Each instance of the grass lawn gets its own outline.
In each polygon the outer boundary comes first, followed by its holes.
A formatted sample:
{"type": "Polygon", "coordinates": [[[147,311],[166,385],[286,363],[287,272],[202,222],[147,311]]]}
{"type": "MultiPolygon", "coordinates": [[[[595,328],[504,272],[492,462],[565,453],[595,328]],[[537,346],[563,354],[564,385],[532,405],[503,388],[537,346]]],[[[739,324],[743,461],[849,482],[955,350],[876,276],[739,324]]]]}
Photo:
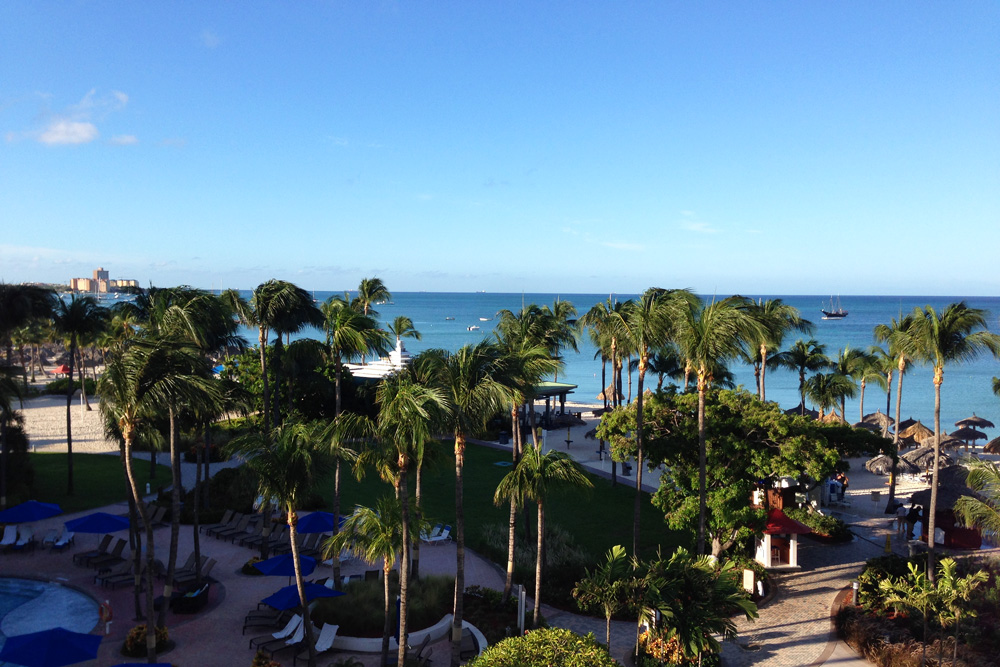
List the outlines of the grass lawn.
{"type": "MultiPolygon", "coordinates": [[[[546,504],[546,523],[560,526],[572,534],[580,548],[596,561],[614,545],[621,544],[631,552],[634,499],[634,477],[620,478],[616,488],[609,481],[591,474],[593,489],[576,489],[555,494],[546,504]]],[[[499,462],[510,463],[510,453],[470,444],[466,450],[464,494],[467,544],[475,549],[485,524],[499,524],[506,527],[510,506],[498,508],[492,502],[494,492],[500,480],[512,467],[494,465],[499,462]]],[[[437,462],[424,469],[422,499],[428,521],[455,525],[454,499],[455,495],[454,458],[450,444],[438,446],[437,462]]],[[[654,555],[657,546],[662,546],[665,553],[671,553],[676,545],[691,546],[691,535],[667,529],[661,512],[651,505],[648,494],[644,494],[641,513],[640,551],[645,558],[654,555]]],[[[357,505],[372,506],[378,497],[392,492],[392,487],[370,471],[360,483],[345,471],[342,475],[341,512],[347,514],[357,505]]],[[[333,484],[332,476],[318,488],[328,505],[332,503],[333,484]]],[[[409,488],[412,495],[414,479],[411,475],[409,488]]],[[[534,505],[529,509],[533,520],[536,513],[534,505]]]]}
{"type": "MultiPolygon", "coordinates": [[[[67,453],[34,453],[29,456],[35,471],[33,498],[43,502],[58,503],[65,513],[82,511],[125,501],[128,496],[128,487],[123,466],[118,456],[106,454],[74,454],[74,495],[67,496],[67,453]]],[[[135,464],[139,484],[143,486],[148,481],[150,467],[148,462],[137,460],[135,464]]],[[[158,465],[153,486],[169,484],[170,471],[168,466],[158,465]]]]}

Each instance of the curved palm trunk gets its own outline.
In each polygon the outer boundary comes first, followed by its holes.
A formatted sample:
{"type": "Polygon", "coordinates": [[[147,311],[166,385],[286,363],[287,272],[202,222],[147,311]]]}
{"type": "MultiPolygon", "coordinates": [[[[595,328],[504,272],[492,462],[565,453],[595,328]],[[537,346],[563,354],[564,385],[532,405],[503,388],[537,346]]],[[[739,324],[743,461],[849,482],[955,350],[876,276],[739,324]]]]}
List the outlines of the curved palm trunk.
{"type": "Polygon", "coordinates": [[[801,369],[799,376],[800,410],[800,415],[803,416],[805,415],[805,374],[804,369],[801,369]]]}
{"type": "Polygon", "coordinates": [[[643,392],[643,386],[646,369],[647,357],[640,356],[639,363],[637,409],[636,419],[637,462],[636,469],[636,491],[634,501],[633,534],[633,556],[638,557],[639,551],[639,543],[642,485],[642,480],[644,463],[643,430],[643,405],[644,401],[643,392]]]}
{"type": "MultiPolygon", "coordinates": [[[[415,525],[419,527],[423,524],[422,505],[422,467],[423,463],[422,458],[417,461],[415,476],[415,525]]],[[[415,538],[412,542],[412,550],[410,576],[411,580],[419,580],[420,540],[415,538]]]]}
{"type": "Polygon", "coordinates": [[[761,345],[761,364],[760,387],[760,398],[761,402],[766,401],[766,394],[765,383],[766,375],[767,353],[767,349],[766,345],[761,345]]]}
{"type": "Polygon", "coordinates": [[[196,447],[196,475],[193,499],[193,530],[192,534],[193,540],[193,548],[196,570],[196,583],[199,588],[202,582],[201,577],[201,569],[200,564],[201,560],[200,543],[199,532],[200,534],[200,517],[199,513],[201,486],[201,464],[205,448],[203,443],[201,447],[196,447]]]}
{"type": "MultiPolygon", "coordinates": [[[[891,468],[890,475],[889,495],[885,512],[890,513],[895,504],[895,496],[897,480],[897,459],[899,451],[899,427],[901,411],[901,398],[903,374],[902,370],[905,366],[905,360],[901,359],[900,364],[901,369],[898,375],[896,399],[895,424],[893,440],[893,446],[894,456],[891,468]]],[[[891,393],[891,383],[887,392],[887,394],[891,393]]]]}
{"type": "Polygon", "coordinates": [[[315,667],[316,662],[315,643],[310,611],[305,592],[303,576],[301,570],[299,551],[299,546],[297,542],[297,514],[294,508],[289,506],[286,510],[289,529],[289,538],[297,588],[302,609],[305,632],[305,641],[307,645],[309,657],[308,666],[315,667]]]}
{"type": "Polygon", "coordinates": [[[265,433],[269,430],[269,386],[267,369],[266,364],[267,328],[262,326],[259,329],[259,343],[260,353],[261,373],[263,386],[262,390],[263,408],[263,429],[265,433]]]}
{"type": "Polygon", "coordinates": [[[887,388],[886,405],[886,414],[890,413],[891,390],[892,382],[892,377],[893,375],[890,369],[890,371],[886,373],[887,388]]]}
{"type": "Polygon", "coordinates": [[[456,484],[455,490],[456,514],[456,562],[455,585],[451,634],[452,653],[451,658],[452,665],[457,665],[461,663],[461,651],[462,623],[464,615],[465,543],[464,508],[464,453],[466,444],[464,434],[459,431],[455,436],[455,462],[456,484]]]}
{"type": "Polygon", "coordinates": [[[73,472],[73,459],[71,421],[71,405],[74,392],[73,381],[74,359],[76,347],[76,339],[75,335],[71,335],[69,362],[69,370],[68,374],[69,386],[67,390],[66,412],[67,454],[67,495],[74,495],[73,472]]]}
{"type": "Polygon", "coordinates": [[[77,348],[77,356],[79,364],[81,381],[81,398],[82,404],[88,412],[93,410],[89,403],[86,390],[86,367],[84,361],[83,348],[77,348]]]}
{"type": "MultiPolygon", "coordinates": [[[[177,415],[172,405],[169,409],[169,441],[172,483],[171,496],[171,527],[166,579],[163,594],[165,600],[169,600],[173,592],[173,583],[176,569],[180,524],[180,457],[177,445],[177,415]]],[[[161,607],[157,620],[157,626],[165,625],[168,604],[164,603],[161,607]]],[[[196,563],[196,567],[200,564],[196,563]]]]}
{"type": "MultiPolygon", "coordinates": [[[[341,471],[341,461],[339,457],[335,460],[335,469],[334,478],[335,484],[333,506],[333,521],[332,536],[336,537],[339,532],[340,516],[340,493],[341,471]]],[[[341,580],[341,571],[339,554],[333,554],[332,559],[332,564],[334,584],[336,590],[341,590],[342,585],[341,580]]]]}
{"type": "Polygon", "coordinates": [[[936,514],[938,497],[941,437],[940,411],[941,395],[941,386],[943,382],[943,366],[938,366],[934,368],[935,406],[934,416],[935,428],[934,458],[930,505],[927,512],[928,552],[927,574],[929,583],[934,587],[936,582],[935,561],[936,553],[934,536],[936,527],[936,514]]]}
{"type": "Polygon", "coordinates": [[[398,654],[397,663],[398,667],[404,667],[406,658],[406,649],[408,641],[407,624],[409,571],[410,548],[409,513],[407,471],[408,467],[407,457],[399,456],[399,463],[400,470],[399,479],[399,486],[401,503],[402,537],[399,571],[400,580],[399,584],[400,596],[398,640],[398,654]]]}
{"type": "MultiPolygon", "coordinates": [[[[508,534],[507,557],[505,580],[502,599],[506,601],[511,595],[514,569],[514,557],[516,542],[516,522],[517,504],[513,496],[510,501],[510,508],[508,520],[508,534]]],[[[513,401],[511,411],[512,435],[512,457],[514,469],[518,461],[518,445],[517,441],[519,429],[518,418],[518,403],[513,401]]]]}
{"type": "Polygon", "coordinates": [[[392,563],[388,559],[384,559],[383,570],[384,604],[384,620],[381,650],[381,665],[385,665],[388,661],[390,636],[391,636],[391,610],[389,577],[392,563]]]}
{"type": "Polygon", "coordinates": [[[700,556],[705,554],[706,522],[707,507],[706,502],[706,478],[707,462],[705,416],[705,406],[706,382],[704,376],[704,370],[698,370],[698,414],[699,460],[699,523],[697,541],[697,554],[700,556]]]}
{"type": "MultiPolygon", "coordinates": [[[[137,502],[137,510],[146,530],[146,570],[145,574],[146,592],[146,632],[147,658],[150,663],[156,663],[156,637],[153,622],[155,615],[153,588],[154,552],[153,529],[144,503],[137,502]]],[[[134,472],[132,456],[133,436],[129,433],[125,433],[125,460],[126,474],[131,490],[132,496],[137,499],[141,498],[134,472]]]]}
{"type": "Polygon", "coordinates": [[[542,571],[544,540],[544,506],[543,502],[540,498],[537,502],[538,509],[537,520],[538,524],[537,537],[537,545],[534,600],[533,617],[533,627],[538,628],[539,626],[541,614],[541,593],[542,571]]]}
{"type": "Polygon", "coordinates": [[[864,417],[864,400],[866,384],[866,380],[863,376],[860,383],[860,403],[859,410],[860,412],[859,421],[862,421],[864,417]]]}

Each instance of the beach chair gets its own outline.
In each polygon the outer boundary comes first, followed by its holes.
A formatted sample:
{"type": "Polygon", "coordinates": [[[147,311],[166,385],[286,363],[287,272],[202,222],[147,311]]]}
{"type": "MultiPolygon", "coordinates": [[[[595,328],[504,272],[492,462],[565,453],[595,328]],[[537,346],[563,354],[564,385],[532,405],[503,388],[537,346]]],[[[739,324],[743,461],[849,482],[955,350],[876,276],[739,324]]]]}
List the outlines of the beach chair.
{"type": "MultiPolygon", "coordinates": [[[[430,635],[428,632],[415,650],[413,647],[408,646],[406,656],[406,664],[410,665],[413,661],[419,664],[426,664],[429,660],[430,652],[429,650],[425,656],[424,651],[426,650],[430,640],[430,635]]],[[[395,651],[390,652],[386,659],[386,667],[397,664],[397,655],[395,651]]]]}
{"type": "MultiPolygon", "coordinates": [[[[301,647],[305,641],[305,624],[303,623],[298,628],[292,636],[285,640],[277,639],[259,646],[258,649],[273,657],[276,652],[290,648],[301,647]]],[[[313,625],[313,637],[317,636],[321,632],[313,625]]]]}
{"type": "Polygon", "coordinates": [[[448,525],[442,530],[440,534],[432,538],[427,539],[425,543],[432,544],[450,540],[451,525],[448,525]]]}
{"type": "Polygon", "coordinates": [[[420,537],[421,541],[425,542],[429,542],[433,538],[437,537],[441,533],[443,528],[443,524],[437,523],[429,534],[425,531],[421,531],[420,537]]]}
{"type": "Polygon", "coordinates": [[[106,554],[111,542],[114,537],[109,534],[105,534],[102,538],[97,548],[93,550],[73,554],[73,562],[82,565],[86,565],[90,559],[106,554]]]}
{"type": "Polygon", "coordinates": [[[61,551],[69,547],[75,540],[75,533],[71,531],[65,531],[65,528],[62,535],[52,544],[51,549],[61,551]]]}
{"type": "MultiPolygon", "coordinates": [[[[328,623],[323,625],[315,642],[314,647],[315,653],[317,656],[331,651],[340,625],[330,624],[328,623]]],[[[300,659],[307,662],[309,659],[309,650],[304,651],[296,654],[293,659],[293,667],[297,664],[300,659]]]]}
{"type": "Polygon", "coordinates": [[[198,531],[203,532],[207,535],[211,535],[213,530],[220,529],[226,527],[232,519],[236,511],[227,508],[220,522],[212,524],[201,525],[198,531]]]}
{"type": "Polygon", "coordinates": [[[21,551],[30,548],[34,548],[35,544],[33,527],[28,526],[22,526],[18,531],[18,538],[16,542],[8,547],[7,548],[13,551],[21,551]]]}
{"type": "Polygon", "coordinates": [[[4,529],[3,535],[0,539],[0,551],[4,551],[17,541],[17,527],[14,525],[7,525],[4,529]]]}
{"type": "Polygon", "coordinates": [[[301,627],[303,619],[301,615],[296,614],[290,618],[282,629],[274,633],[253,638],[249,640],[249,648],[253,648],[258,647],[265,643],[278,639],[284,639],[293,635],[296,630],[301,627]]]}
{"type": "Polygon", "coordinates": [[[230,529],[235,527],[239,521],[244,515],[234,511],[227,511],[228,519],[216,524],[209,525],[204,528],[205,534],[210,536],[214,536],[221,531],[230,529]]]}
{"type": "Polygon", "coordinates": [[[259,544],[263,538],[264,525],[262,521],[260,524],[250,527],[242,534],[234,535],[230,539],[231,543],[237,543],[241,546],[247,546],[252,547],[259,544]]]}
{"type": "Polygon", "coordinates": [[[213,534],[215,538],[224,540],[229,539],[234,536],[238,536],[246,532],[247,527],[252,519],[251,515],[242,515],[234,527],[224,529],[217,531],[213,534]]]}
{"type": "Polygon", "coordinates": [[[60,533],[59,529],[53,529],[48,530],[40,542],[43,548],[48,546],[49,548],[58,538],[60,533]]]}
{"type": "MultiPolygon", "coordinates": [[[[194,582],[197,580],[198,576],[197,572],[193,570],[179,574],[175,574],[174,582],[175,586],[186,585],[194,582]]],[[[212,558],[208,558],[203,564],[201,572],[201,576],[203,579],[208,577],[216,562],[216,560],[212,558]]]]}
{"type": "Polygon", "coordinates": [[[103,573],[96,574],[94,578],[94,583],[99,584],[104,588],[107,584],[108,580],[114,579],[123,574],[131,576],[132,568],[132,561],[123,561],[123,562],[103,573]]]}
{"type": "MultiPolygon", "coordinates": [[[[164,520],[165,517],[168,510],[166,507],[158,506],[150,506],[147,511],[150,512],[149,517],[149,523],[153,528],[162,527],[168,525],[164,520]]],[[[139,530],[145,530],[145,526],[143,523],[140,514],[139,523],[139,530]]]]}
{"type": "Polygon", "coordinates": [[[246,629],[252,627],[262,627],[269,626],[276,627],[285,623],[291,618],[292,614],[291,610],[276,610],[272,608],[260,608],[249,611],[245,617],[244,622],[243,629],[241,634],[245,634],[246,629]]]}
{"type": "MultiPolygon", "coordinates": [[[[107,577],[102,581],[102,585],[115,590],[120,586],[130,586],[135,584],[135,576],[133,568],[129,567],[127,572],[119,574],[113,577],[107,577]]],[[[144,561],[140,570],[140,590],[144,589],[143,583],[144,579],[143,576],[147,569],[146,563],[144,561]]]]}
{"type": "Polygon", "coordinates": [[[91,567],[95,568],[99,573],[106,571],[124,560],[121,554],[127,545],[127,541],[118,537],[113,548],[106,554],[90,559],[87,564],[91,567]]]}

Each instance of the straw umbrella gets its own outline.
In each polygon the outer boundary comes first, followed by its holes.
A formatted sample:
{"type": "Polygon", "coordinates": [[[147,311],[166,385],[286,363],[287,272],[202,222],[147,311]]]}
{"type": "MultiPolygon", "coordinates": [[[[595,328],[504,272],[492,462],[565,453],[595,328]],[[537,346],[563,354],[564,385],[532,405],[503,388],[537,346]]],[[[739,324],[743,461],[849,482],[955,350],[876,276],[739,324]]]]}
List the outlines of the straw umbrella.
{"type": "Polygon", "coordinates": [[[908,438],[913,440],[916,442],[920,442],[929,437],[933,436],[934,432],[919,421],[918,421],[900,432],[900,438],[908,438]]]}
{"type": "Polygon", "coordinates": [[[596,400],[605,400],[606,397],[608,401],[613,401],[616,396],[619,401],[624,399],[622,392],[617,391],[612,383],[607,386],[603,391],[596,396],[596,400]]]}
{"type": "Polygon", "coordinates": [[[847,422],[840,415],[835,412],[830,412],[818,421],[829,424],[846,424],[847,422]]]}
{"type": "Polygon", "coordinates": [[[803,411],[800,402],[800,404],[793,408],[784,411],[786,415],[796,416],[803,415],[814,419],[818,418],[819,414],[817,411],[807,408],[803,411]]]}
{"type": "Polygon", "coordinates": [[[995,428],[994,423],[984,418],[978,416],[974,413],[972,417],[963,419],[956,422],[955,425],[961,427],[984,428],[995,428]]]}
{"type": "Polygon", "coordinates": [[[975,442],[980,439],[984,440],[988,439],[988,435],[969,426],[963,426],[952,433],[948,436],[964,441],[967,449],[971,441],[973,452],[975,449],[975,442]]]}
{"type": "Polygon", "coordinates": [[[862,422],[876,426],[886,431],[895,421],[894,419],[878,410],[874,413],[871,413],[863,417],[862,422]]]}
{"type": "Polygon", "coordinates": [[[903,430],[908,428],[918,423],[918,421],[911,418],[908,418],[899,422],[898,428],[902,434],[903,430]]]}
{"type": "Polygon", "coordinates": [[[983,452],[987,454],[1000,454],[1000,437],[999,437],[992,440],[983,447],[983,452]]]}
{"type": "MultiPolygon", "coordinates": [[[[934,446],[923,446],[905,454],[901,458],[917,466],[922,470],[926,470],[929,466],[933,464],[934,446]]],[[[952,459],[946,454],[942,453],[940,457],[942,466],[952,464],[952,459]]]]}
{"type": "Polygon", "coordinates": [[[853,424],[853,428],[860,428],[876,433],[882,433],[883,431],[882,427],[874,423],[862,421],[853,424]]]}
{"type": "MultiPolygon", "coordinates": [[[[944,467],[942,459],[942,466],[939,471],[938,492],[939,511],[952,508],[959,497],[966,496],[977,498],[981,497],[978,493],[968,487],[966,482],[968,474],[968,470],[962,466],[952,466],[944,467]]],[[[931,488],[912,493],[912,500],[918,504],[927,507],[930,500],[931,488]]]]}
{"type": "MultiPolygon", "coordinates": [[[[864,466],[868,471],[874,474],[882,476],[890,474],[892,467],[892,458],[883,454],[875,457],[867,461],[864,466]]],[[[919,468],[907,460],[901,458],[897,461],[896,468],[897,474],[913,474],[919,472],[919,468]]]]}
{"type": "MultiPolygon", "coordinates": [[[[965,446],[966,443],[961,440],[950,435],[944,434],[941,438],[940,449],[957,449],[965,446]]],[[[920,441],[920,447],[934,446],[934,437],[933,435],[920,441]]]]}

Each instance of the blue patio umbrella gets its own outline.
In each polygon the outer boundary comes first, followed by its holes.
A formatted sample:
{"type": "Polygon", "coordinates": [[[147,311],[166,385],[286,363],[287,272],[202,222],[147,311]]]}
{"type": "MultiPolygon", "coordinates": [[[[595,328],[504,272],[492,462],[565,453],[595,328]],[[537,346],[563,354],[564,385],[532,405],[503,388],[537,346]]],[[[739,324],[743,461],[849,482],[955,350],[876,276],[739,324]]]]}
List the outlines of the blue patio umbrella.
{"type": "Polygon", "coordinates": [[[109,533],[129,529],[129,521],[127,517],[123,517],[102,512],[96,512],[65,523],[67,531],[83,533],[109,533]]]}
{"type": "MultiPolygon", "coordinates": [[[[278,610],[284,610],[293,609],[301,606],[297,585],[288,585],[260,602],[278,610]]],[[[315,599],[344,595],[344,593],[309,581],[305,586],[306,601],[310,602],[315,599]]]]}
{"type": "MultiPolygon", "coordinates": [[[[310,533],[316,533],[333,532],[334,518],[332,513],[316,511],[300,518],[296,526],[297,532],[305,534],[310,533]]],[[[339,526],[343,525],[345,520],[342,516],[339,522],[339,526]]]]}
{"type": "Polygon", "coordinates": [[[102,636],[74,632],[58,627],[38,632],[8,637],[0,652],[0,661],[28,667],[60,667],[90,660],[96,657],[102,636]]]}
{"type": "Polygon", "coordinates": [[[0,524],[12,524],[30,522],[41,520],[60,514],[62,511],[59,505],[30,500],[0,512],[0,524]]]}
{"type": "Polygon", "coordinates": [[[155,663],[151,664],[147,663],[119,663],[113,667],[171,667],[171,663],[155,663]]]}
{"type": "MultiPolygon", "coordinates": [[[[282,554],[254,564],[254,567],[266,575],[277,576],[294,576],[294,560],[291,554],[282,554]]],[[[299,556],[300,568],[303,576],[308,576],[313,572],[316,566],[316,560],[308,556],[299,556]]]]}

